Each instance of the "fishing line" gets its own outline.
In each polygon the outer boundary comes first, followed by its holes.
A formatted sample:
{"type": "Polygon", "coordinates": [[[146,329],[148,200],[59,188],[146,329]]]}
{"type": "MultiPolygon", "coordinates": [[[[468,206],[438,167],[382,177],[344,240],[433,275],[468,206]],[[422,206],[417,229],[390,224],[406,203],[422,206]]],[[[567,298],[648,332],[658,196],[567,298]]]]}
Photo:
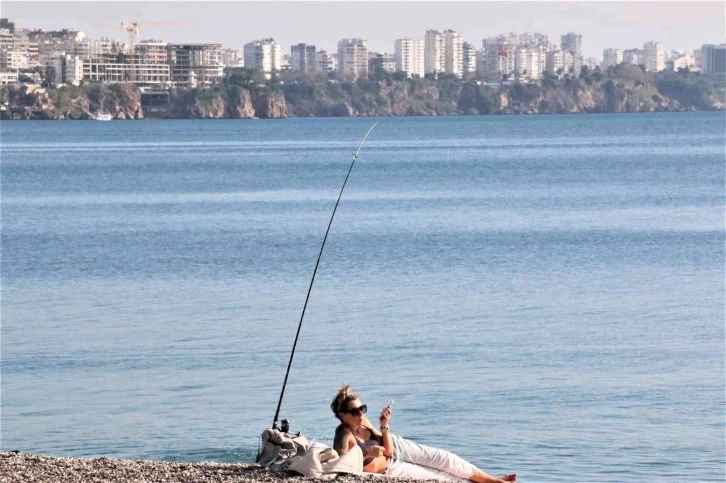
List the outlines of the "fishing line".
{"type": "Polygon", "coordinates": [[[378,123],[376,122],[367,132],[357,151],[353,154],[353,158],[341,189],[329,222],[321,247],[307,293],[306,299],[303,308],[296,335],[292,349],[288,365],[272,426],[272,428],[277,429],[277,423],[282,402],[295,351],[309,299],[314,281],[328,235],[344,189],[359,153],[368,136],[378,123]]]}

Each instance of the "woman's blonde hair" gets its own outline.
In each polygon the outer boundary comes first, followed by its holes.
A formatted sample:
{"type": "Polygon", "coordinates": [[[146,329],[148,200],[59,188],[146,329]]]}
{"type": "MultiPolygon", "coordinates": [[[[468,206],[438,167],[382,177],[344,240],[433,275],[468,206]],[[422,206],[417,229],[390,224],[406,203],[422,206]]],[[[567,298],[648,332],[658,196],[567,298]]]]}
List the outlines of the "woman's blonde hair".
{"type": "Polygon", "coordinates": [[[347,409],[347,406],[349,402],[360,398],[358,395],[352,391],[351,385],[344,383],[339,390],[335,396],[331,403],[331,409],[337,418],[342,421],[340,414],[343,410],[347,409]]]}

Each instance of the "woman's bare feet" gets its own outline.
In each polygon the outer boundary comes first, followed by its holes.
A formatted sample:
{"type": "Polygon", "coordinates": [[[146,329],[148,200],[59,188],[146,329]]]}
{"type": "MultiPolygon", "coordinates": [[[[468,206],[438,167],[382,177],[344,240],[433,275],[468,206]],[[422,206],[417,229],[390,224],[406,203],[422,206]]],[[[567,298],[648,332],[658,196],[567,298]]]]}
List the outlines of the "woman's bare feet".
{"type": "Polygon", "coordinates": [[[517,480],[516,474],[508,474],[500,478],[490,476],[482,471],[477,469],[474,474],[472,480],[475,483],[515,483],[517,480]]]}

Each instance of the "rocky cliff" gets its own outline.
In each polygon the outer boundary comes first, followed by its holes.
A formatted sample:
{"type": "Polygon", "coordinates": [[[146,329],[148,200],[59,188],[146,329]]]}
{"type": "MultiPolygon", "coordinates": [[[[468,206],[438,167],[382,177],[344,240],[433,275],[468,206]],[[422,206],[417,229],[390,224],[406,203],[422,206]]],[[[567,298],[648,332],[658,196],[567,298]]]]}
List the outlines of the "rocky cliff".
{"type": "MultiPolygon", "coordinates": [[[[726,106],[723,80],[686,72],[647,74],[639,67],[622,65],[606,73],[584,71],[578,76],[570,76],[562,79],[546,78],[538,82],[507,82],[494,84],[450,78],[409,80],[393,77],[352,82],[339,82],[322,77],[293,75],[263,83],[232,77],[235,82],[206,89],[178,89],[169,91],[169,109],[153,115],[170,118],[189,119],[386,116],[583,113],[600,112],[629,112],[723,110],[726,106]]],[[[139,91],[129,85],[111,84],[76,87],[66,86],[56,89],[42,89],[37,86],[9,87],[4,85],[0,90],[0,99],[4,107],[0,113],[3,119],[90,119],[98,111],[108,111],[115,119],[141,119],[145,117],[139,91]]]]}
{"type": "Polygon", "coordinates": [[[96,85],[86,87],[64,86],[57,89],[47,89],[34,85],[25,85],[17,89],[4,86],[0,91],[0,100],[5,107],[0,113],[3,119],[35,119],[64,120],[93,119],[98,111],[104,111],[110,113],[115,119],[140,119],[144,117],[139,94],[132,86],[121,84],[111,84],[107,86],[96,85]]]}

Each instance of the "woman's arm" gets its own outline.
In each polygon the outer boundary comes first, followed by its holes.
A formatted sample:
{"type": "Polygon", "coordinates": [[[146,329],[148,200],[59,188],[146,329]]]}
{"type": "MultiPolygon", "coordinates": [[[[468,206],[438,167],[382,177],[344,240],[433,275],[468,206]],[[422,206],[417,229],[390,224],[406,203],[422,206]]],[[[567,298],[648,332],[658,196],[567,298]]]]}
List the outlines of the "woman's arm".
{"type": "MultiPolygon", "coordinates": [[[[384,448],[384,452],[383,455],[390,459],[393,455],[393,445],[391,436],[387,432],[385,433],[374,427],[366,417],[364,416],[362,423],[364,427],[368,428],[376,439],[377,439],[384,448]]],[[[381,424],[382,427],[387,426],[387,421],[386,424],[381,424]]],[[[390,418],[390,411],[388,415],[390,418]]]]}
{"type": "Polygon", "coordinates": [[[356,445],[355,439],[351,431],[345,424],[340,424],[336,429],[333,449],[340,455],[347,453],[352,447],[356,445]]]}
{"type": "Polygon", "coordinates": [[[384,448],[384,456],[391,458],[393,455],[393,444],[388,425],[392,412],[390,405],[385,407],[381,414],[379,422],[380,422],[381,434],[381,438],[382,444],[384,448]]]}

